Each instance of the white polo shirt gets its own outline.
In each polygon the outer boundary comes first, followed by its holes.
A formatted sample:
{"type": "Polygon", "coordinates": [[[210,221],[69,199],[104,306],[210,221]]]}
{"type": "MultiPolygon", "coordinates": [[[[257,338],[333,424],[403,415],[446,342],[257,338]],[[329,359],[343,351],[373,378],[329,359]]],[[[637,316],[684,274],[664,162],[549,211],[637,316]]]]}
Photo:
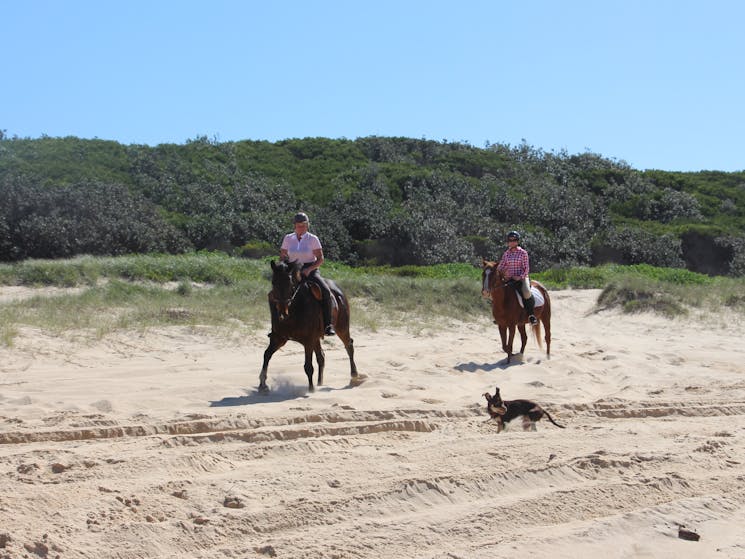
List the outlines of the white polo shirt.
{"type": "Polygon", "coordinates": [[[285,236],[281,245],[281,249],[287,250],[290,261],[298,261],[303,264],[313,263],[317,260],[313,252],[323,248],[318,237],[309,232],[304,233],[298,241],[297,234],[293,232],[285,236]]]}

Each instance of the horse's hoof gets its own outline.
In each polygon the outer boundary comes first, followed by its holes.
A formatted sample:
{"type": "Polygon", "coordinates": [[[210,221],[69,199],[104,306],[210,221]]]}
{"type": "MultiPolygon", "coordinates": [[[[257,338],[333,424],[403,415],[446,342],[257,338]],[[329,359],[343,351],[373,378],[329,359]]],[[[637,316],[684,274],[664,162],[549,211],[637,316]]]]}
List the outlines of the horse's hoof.
{"type": "Polygon", "coordinates": [[[269,393],[269,389],[268,386],[264,385],[260,385],[258,388],[258,392],[262,394],[266,394],[269,393]]]}

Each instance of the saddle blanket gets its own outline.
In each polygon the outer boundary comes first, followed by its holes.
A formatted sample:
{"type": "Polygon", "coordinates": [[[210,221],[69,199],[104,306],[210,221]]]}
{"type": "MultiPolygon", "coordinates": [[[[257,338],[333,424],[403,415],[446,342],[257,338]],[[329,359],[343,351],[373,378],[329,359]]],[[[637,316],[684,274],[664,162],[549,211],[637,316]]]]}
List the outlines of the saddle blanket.
{"type": "MultiPolygon", "coordinates": [[[[535,302],[534,307],[538,307],[543,306],[545,302],[542,294],[535,286],[531,286],[531,292],[533,296],[535,302]]],[[[522,297],[515,291],[516,296],[521,307],[524,307],[522,297]]]]}

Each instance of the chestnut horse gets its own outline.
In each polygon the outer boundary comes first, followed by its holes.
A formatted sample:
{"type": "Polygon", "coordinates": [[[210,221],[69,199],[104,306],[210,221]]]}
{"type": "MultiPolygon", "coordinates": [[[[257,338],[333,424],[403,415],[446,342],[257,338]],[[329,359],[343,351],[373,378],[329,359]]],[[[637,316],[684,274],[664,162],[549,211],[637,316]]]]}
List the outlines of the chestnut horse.
{"type": "MultiPolygon", "coordinates": [[[[505,278],[503,274],[497,268],[498,262],[483,260],[482,283],[482,295],[488,296],[491,300],[494,323],[498,325],[503,349],[507,354],[507,363],[509,363],[513,354],[513,344],[516,328],[520,331],[521,343],[520,354],[523,354],[527,341],[527,336],[525,324],[529,322],[528,315],[518,301],[516,291],[511,281],[505,278]]],[[[538,289],[543,297],[544,303],[540,306],[535,306],[534,313],[539,322],[531,326],[539,347],[541,346],[540,327],[542,322],[545,331],[546,353],[550,358],[551,328],[550,324],[551,314],[551,306],[548,292],[540,282],[531,280],[531,287],[538,289]]]]}
{"type": "MultiPolygon", "coordinates": [[[[312,354],[315,353],[318,366],[318,386],[322,385],[325,357],[321,344],[324,333],[324,329],[320,288],[311,281],[305,281],[300,272],[302,265],[296,262],[281,261],[277,263],[271,260],[272,276],[272,290],[268,295],[272,324],[272,330],[269,335],[270,342],[264,353],[263,364],[260,376],[259,392],[269,391],[266,383],[268,363],[273,354],[289,340],[295,340],[305,347],[305,358],[304,369],[308,379],[309,391],[314,391],[312,354]]],[[[344,294],[333,281],[325,279],[332,293],[333,305],[332,319],[337,335],[344,345],[350,360],[352,383],[356,381],[358,377],[354,356],[353,341],[349,333],[350,319],[349,304],[344,294]]]]}

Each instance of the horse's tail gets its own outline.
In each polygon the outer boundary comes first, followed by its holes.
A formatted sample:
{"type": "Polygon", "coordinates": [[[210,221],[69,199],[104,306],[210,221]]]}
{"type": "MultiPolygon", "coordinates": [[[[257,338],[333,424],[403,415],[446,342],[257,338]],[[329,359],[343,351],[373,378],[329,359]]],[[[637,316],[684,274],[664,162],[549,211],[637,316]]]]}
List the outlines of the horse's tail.
{"type": "Polygon", "coordinates": [[[541,337],[541,323],[539,319],[535,324],[531,326],[531,331],[537,343],[538,346],[542,351],[543,347],[541,337]]]}

